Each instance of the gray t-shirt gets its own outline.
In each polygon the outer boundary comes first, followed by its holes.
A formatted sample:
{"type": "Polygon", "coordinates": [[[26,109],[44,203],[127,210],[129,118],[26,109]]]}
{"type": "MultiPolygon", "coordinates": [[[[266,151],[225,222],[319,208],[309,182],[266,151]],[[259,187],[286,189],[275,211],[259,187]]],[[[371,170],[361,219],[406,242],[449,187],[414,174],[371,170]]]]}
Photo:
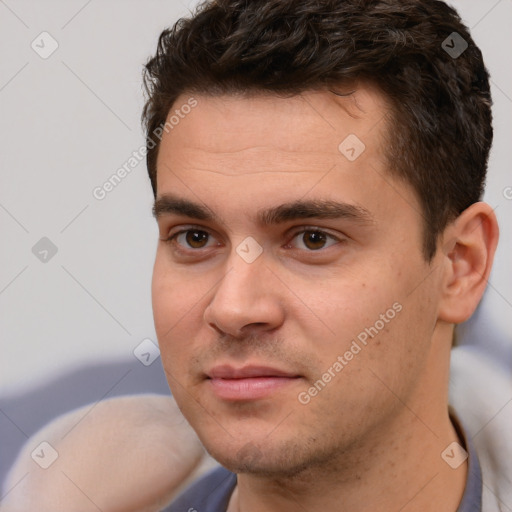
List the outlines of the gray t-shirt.
{"type": "MultiPolygon", "coordinates": [[[[173,503],[161,512],[226,512],[232,494],[236,486],[238,476],[222,467],[213,470],[186,489],[173,503]]],[[[464,431],[452,411],[451,420],[460,437],[465,443],[464,447],[468,453],[468,475],[463,496],[457,512],[482,512],[482,476],[479,461],[471,440],[465,436],[464,431]]]]}

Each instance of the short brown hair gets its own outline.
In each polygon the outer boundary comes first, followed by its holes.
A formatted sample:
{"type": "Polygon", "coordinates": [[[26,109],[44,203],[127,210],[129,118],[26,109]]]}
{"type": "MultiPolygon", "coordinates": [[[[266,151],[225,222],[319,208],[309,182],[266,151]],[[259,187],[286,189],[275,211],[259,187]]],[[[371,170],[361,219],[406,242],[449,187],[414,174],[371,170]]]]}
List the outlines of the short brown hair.
{"type": "Polygon", "coordinates": [[[423,250],[428,261],[436,252],[438,236],[450,221],[482,197],[489,153],[493,135],[489,78],[481,53],[455,10],[439,0],[211,0],[201,3],[192,17],[180,19],[172,28],[164,30],[160,36],[156,53],[145,66],[144,82],[148,98],[142,114],[147,136],[147,166],[153,189],[156,197],[156,166],[159,144],[152,139],[152,133],[166,123],[167,115],[178,97],[184,93],[203,93],[216,95],[262,91],[293,96],[309,90],[331,90],[340,85],[361,81],[375,84],[390,101],[393,108],[393,130],[388,130],[389,145],[386,153],[390,172],[405,179],[414,189],[421,203],[425,220],[423,250]]]}

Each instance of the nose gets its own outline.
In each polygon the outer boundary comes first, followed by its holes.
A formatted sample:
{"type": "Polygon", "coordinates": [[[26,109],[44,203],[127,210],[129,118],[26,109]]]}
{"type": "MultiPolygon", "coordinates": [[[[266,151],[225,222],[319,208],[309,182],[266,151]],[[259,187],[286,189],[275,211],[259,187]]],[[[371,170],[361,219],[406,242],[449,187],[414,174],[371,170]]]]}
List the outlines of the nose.
{"type": "Polygon", "coordinates": [[[241,338],[250,335],[271,331],[281,326],[284,320],[284,302],[282,285],[266,264],[264,253],[255,261],[247,264],[234,250],[228,264],[228,270],[217,286],[211,301],[204,311],[204,320],[212,329],[223,334],[227,334],[235,338],[241,338]]]}

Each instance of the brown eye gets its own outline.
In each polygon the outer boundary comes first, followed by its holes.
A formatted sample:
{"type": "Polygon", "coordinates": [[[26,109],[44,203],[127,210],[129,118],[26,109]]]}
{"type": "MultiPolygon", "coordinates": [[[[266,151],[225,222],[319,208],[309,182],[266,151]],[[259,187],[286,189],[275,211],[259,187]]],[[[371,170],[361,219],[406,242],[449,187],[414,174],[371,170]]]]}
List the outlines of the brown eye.
{"type": "Polygon", "coordinates": [[[327,239],[326,235],[324,233],[316,231],[305,231],[302,237],[302,240],[305,246],[309,249],[313,250],[317,250],[323,248],[326,243],[327,239]]]}
{"type": "Polygon", "coordinates": [[[341,242],[341,240],[337,237],[328,233],[315,228],[308,229],[303,229],[294,235],[291,245],[297,248],[308,252],[319,251],[341,242]]]}
{"type": "Polygon", "coordinates": [[[208,233],[198,230],[189,230],[184,232],[185,238],[186,243],[192,248],[199,249],[204,247],[208,241],[208,233]]]}

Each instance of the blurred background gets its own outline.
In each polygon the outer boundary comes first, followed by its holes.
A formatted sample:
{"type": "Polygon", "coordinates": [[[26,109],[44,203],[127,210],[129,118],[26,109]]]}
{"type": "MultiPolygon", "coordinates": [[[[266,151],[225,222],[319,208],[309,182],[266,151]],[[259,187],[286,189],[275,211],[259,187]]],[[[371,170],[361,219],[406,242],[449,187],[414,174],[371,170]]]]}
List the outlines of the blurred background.
{"type": "MultiPolygon", "coordinates": [[[[24,441],[49,420],[76,407],[118,395],[145,392],[169,393],[159,358],[152,317],[150,283],[158,230],[150,212],[153,198],[144,160],[137,160],[138,151],[145,143],[139,119],[144,102],[141,77],[143,64],[154,51],[160,32],[193,9],[197,2],[182,0],[43,0],[0,0],[0,346],[0,484],[24,441]],[[103,185],[123,165],[128,173],[114,188],[103,185]]],[[[512,365],[512,177],[510,166],[512,154],[512,68],[510,60],[512,0],[459,1],[450,2],[458,9],[484,55],[492,79],[495,135],[485,199],[495,210],[501,225],[501,240],[488,290],[475,317],[459,329],[461,343],[479,345],[509,369],[512,365]]]]}

